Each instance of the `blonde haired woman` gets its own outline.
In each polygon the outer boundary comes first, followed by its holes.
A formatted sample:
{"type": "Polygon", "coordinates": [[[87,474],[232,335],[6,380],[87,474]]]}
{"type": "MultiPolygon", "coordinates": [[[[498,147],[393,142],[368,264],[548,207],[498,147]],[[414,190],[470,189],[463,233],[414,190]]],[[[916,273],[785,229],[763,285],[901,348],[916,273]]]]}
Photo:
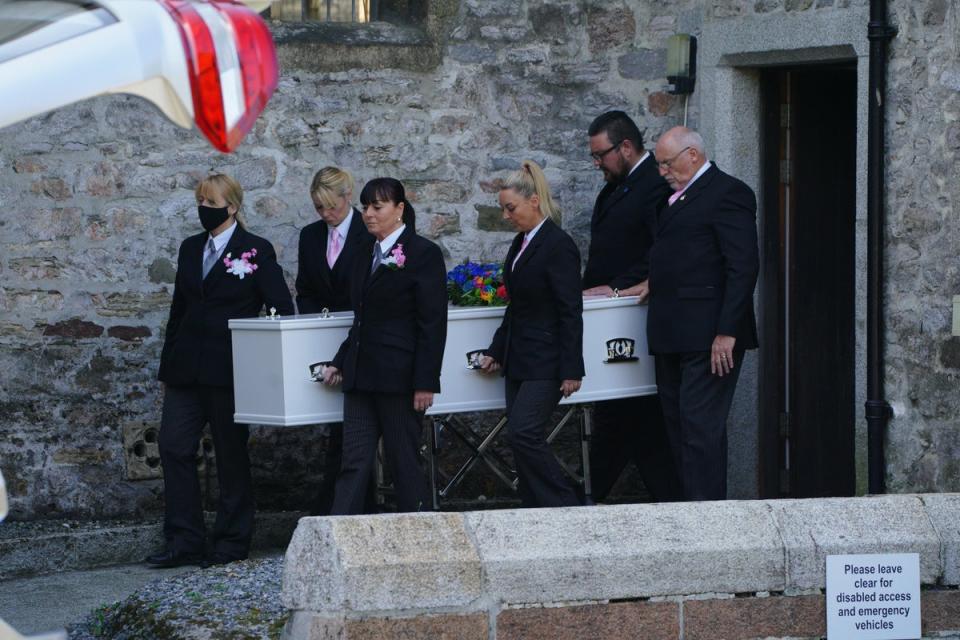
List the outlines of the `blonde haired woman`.
{"type": "MultiPolygon", "coordinates": [[[[367,230],[360,212],[352,206],[354,185],[354,180],[350,173],[338,167],[328,166],[319,170],[313,178],[309,192],[315,210],[320,219],[304,227],[300,233],[298,271],[296,279],[297,307],[300,314],[320,313],[324,309],[331,311],[351,311],[350,282],[354,272],[352,266],[357,256],[367,257],[371,254],[374,238],[367,230]]],[[[329,424],[329,436],[325,450],[322,482],[310,510],[311,515],[329,515],[333,503],[336,479],[341,469],[343,441],[343,423],[329,424]]],[[[376,512],[376,482],[371,481],[365,494],[364,512],[376,512]]]]}
{"type": "Polygon", "coordinates": [[[234,406],[231,335],[227,325],[230,318],[256,317],[264,308],[275,308],[278,314],[291,315],[294,311],[291,297],[270,242],[247,231],[240,218],[244,192],[236,181],[221,173],[202,179],[195,192],[200,223],[205,231],[187,238],[180,246],[176,279],[158,377],[165,387],[158,446],[164,473],[165,513],[164,527],[166,548],[146,558],[149,565],[156,567],[173,567],[191,564],[222,564],[247,557],[253,527],[254,505],[247,447],[248,427],[233,423],[234,406]],[[205,531],[195,457],[204,425],[209,424],[214,442],[219,490],[219,502],[208,556],[204,559],[205,531]]]}
{"type": "Polygon", "coordinates": [[[571,237],[553,221],[559,214],[542,169],[533,161],[525,161],[520,169],[509,176],[501,186],[499,200],[504,216],[519,232],[512,242],[504,263],[504,279],[510,301],[501,324],[481,361],[482,369],[488,373],[500,370],[505,377],[508,437],[514,454],[523,505],[529,507],[555,507],[579,504],[574,489],[550,449],[546,439],[549,418],[561,399],[577,391],[584,373],[582,353],[582,306],[579,252],[571,237]]]}
{"type": "Polygon", "coordinates": [[[310,187],[310,196],[319,220],[308,225],[301,230],[299,242],[299,263],[296,283],[298,312],[302,314],[319,313],[325,308],[331,311],[350,311],[349,286],[350,266],[357,255],[370,255],[373,238],[366,229],[359,211],[352,207],[354,180],[349,172],[334,166],[327,166],[316,172],[310,187]]]}

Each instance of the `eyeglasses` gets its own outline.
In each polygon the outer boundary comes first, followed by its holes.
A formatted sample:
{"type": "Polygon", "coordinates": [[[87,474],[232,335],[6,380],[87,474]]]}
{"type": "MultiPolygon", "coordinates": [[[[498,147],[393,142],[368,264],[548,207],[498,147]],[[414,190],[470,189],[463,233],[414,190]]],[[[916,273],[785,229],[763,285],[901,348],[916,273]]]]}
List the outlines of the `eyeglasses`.
{"type": "Polygon", "coordinates": [[[675,155],[671,158],[666,160],[657,160],[657,164],[660,169],[670,170],[672,163],[676,161],[684,152],[692,148],[693,147],[687,146],[681,150],[675,155]]]}
{"type": "Polygon", "coordinates": [[[594,152],[590,153],[590,157],[595,161],[600,161],[604,156],[613,151],[622,145],[623,141],[621,141],[605,150],[600,152],[594,152]]]}

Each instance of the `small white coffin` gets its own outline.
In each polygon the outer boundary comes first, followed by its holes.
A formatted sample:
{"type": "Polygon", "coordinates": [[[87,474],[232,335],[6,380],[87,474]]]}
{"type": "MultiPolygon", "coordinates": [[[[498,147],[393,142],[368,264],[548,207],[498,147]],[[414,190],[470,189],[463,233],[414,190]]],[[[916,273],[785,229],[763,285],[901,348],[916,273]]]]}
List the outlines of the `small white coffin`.
{"type": "MultiPolygon", "coordinates": [[[[229,323],[233,338],[235,421],[241,423],[288,426],[342,421],[342,394],[339,387],[331,388],[311,380],[310,364],[332,360],[352,324],[352,313],[333,313],[325,318],[315,314],[277,318],[233,319],[229,323]]],[[[647,307],[631,297],[584,299],[584,347],[585,374],[581,390],[561,402],[567,404],[645,395],[656,393],[653,359],[648,353],[646,338],[647,307]]],[[[503,380],[499,375],[489,376],[469,368],[469,354],[487,347],[502,318],[503,307],[451,307],[441,378],[442,392],[436,396],[429,415],[497,409],[505,407],[503,380]]]]}

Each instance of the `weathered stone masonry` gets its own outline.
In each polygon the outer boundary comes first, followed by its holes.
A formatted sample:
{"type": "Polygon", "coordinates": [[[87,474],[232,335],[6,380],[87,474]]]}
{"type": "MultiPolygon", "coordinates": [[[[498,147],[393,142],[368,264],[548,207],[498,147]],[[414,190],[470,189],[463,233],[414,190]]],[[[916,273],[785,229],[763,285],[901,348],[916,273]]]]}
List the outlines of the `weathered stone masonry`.
{"type": "MultiPolygon", "coordinates": [[[[466,0],[442,3],[444,14],[430,29],[435,56],[392,57],[384,46],[377,66],[339,70],[321,46],[298,58],[296,43],[281,45],[284,68],[279,89],[239,152],[229,157],[210,151],[196,133],[177,130],[140,99],[100,97],[0,131],[0,458],[17,518],[139,516],[159,511],[161,482],[127,480],[122,431],[158,422],[160,398],[155,376],[180,240],[197,230],[192,188],[210,169],[232,173],[244,185],[250,228],[273,241],[292,288],[298,229],[315,218],[305,190],[315,169],[333,163],[352,169],[360,183],[376,175],[394,175],[410,186],[421,232],[441,243],[450,264],[465,257],[496,259],[504,254],[510,237],[496,210],[496,179],[528,156],[543,164],[563,210],[564,225],[585,249],[590,209],[602,181],[586,155],[585,126],[608,107],[628,110],[652,139],[682,118],[683,102],[665,92],[664,39],[679,30],[699,34],[705,24],[759,17],[771,20],[803,14],[836,15],[864,6],[865,0],[679,0],[466,0]]],[[[960,365],[960,343],[949,337],[949,298],[960,289],[955,204],[960,188],[953,169],[960,140],[960,8],[944,0],[895,1],[890,12],[901,33],[893,42],[889,83],[887,392],[897,412],[890,431],[888,487],[896,491],[956,490],[960,485],[957,382],[960,365]]],[[[251,450],[261,508],[302,508],[317,478],[321,444],[314,429],[254,429],[251,450]]],[[[690,105],[690,124],[698,127],[700,96],[695,93],[690,105]]]]}

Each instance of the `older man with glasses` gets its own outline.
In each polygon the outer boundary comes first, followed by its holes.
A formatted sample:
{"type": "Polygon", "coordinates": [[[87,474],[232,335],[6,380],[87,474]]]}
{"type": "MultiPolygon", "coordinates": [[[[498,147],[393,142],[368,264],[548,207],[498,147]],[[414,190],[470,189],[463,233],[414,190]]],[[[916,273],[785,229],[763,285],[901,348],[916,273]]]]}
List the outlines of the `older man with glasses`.
{"type": "MultiPolygon", "coordinates": [[[[596,201],[591,221],[591,240],[583,279],[584,295],[615,296],[647,279],[648,253],[654,241],[657,209],[664,206],[671,192],[667,184],[658,173],[653,155],[644,148],[642,134],[631,118],[622,111],[611,111],[598,116],[588,128],[590,156],[606,182],[596,201]]],[[[649,494],[655,501],[679,500],[679,482],[669,451],[659,399],[655,395],[597,402],[594,409],[594,434],[592,439],[590,462],[593,498],[601,502],[605,499],[627,465],[633,460],[649,494]]]]}
{"type": "Polygon", "coordinates": [[[673,454],[680,473],[684,500],[714,500],[726,498],[727,442],[726,424],[745,350],[758,347],[753,297],[759,269],[755,194],[745,183],[723,172],[708,160],[701,135],[684,127],[674,127],[661,136],[655,148],[657,168],[674,192],[658,216],[656,241],[650,252],[648,342],[656,362],[657,382],[673,454]]]}

